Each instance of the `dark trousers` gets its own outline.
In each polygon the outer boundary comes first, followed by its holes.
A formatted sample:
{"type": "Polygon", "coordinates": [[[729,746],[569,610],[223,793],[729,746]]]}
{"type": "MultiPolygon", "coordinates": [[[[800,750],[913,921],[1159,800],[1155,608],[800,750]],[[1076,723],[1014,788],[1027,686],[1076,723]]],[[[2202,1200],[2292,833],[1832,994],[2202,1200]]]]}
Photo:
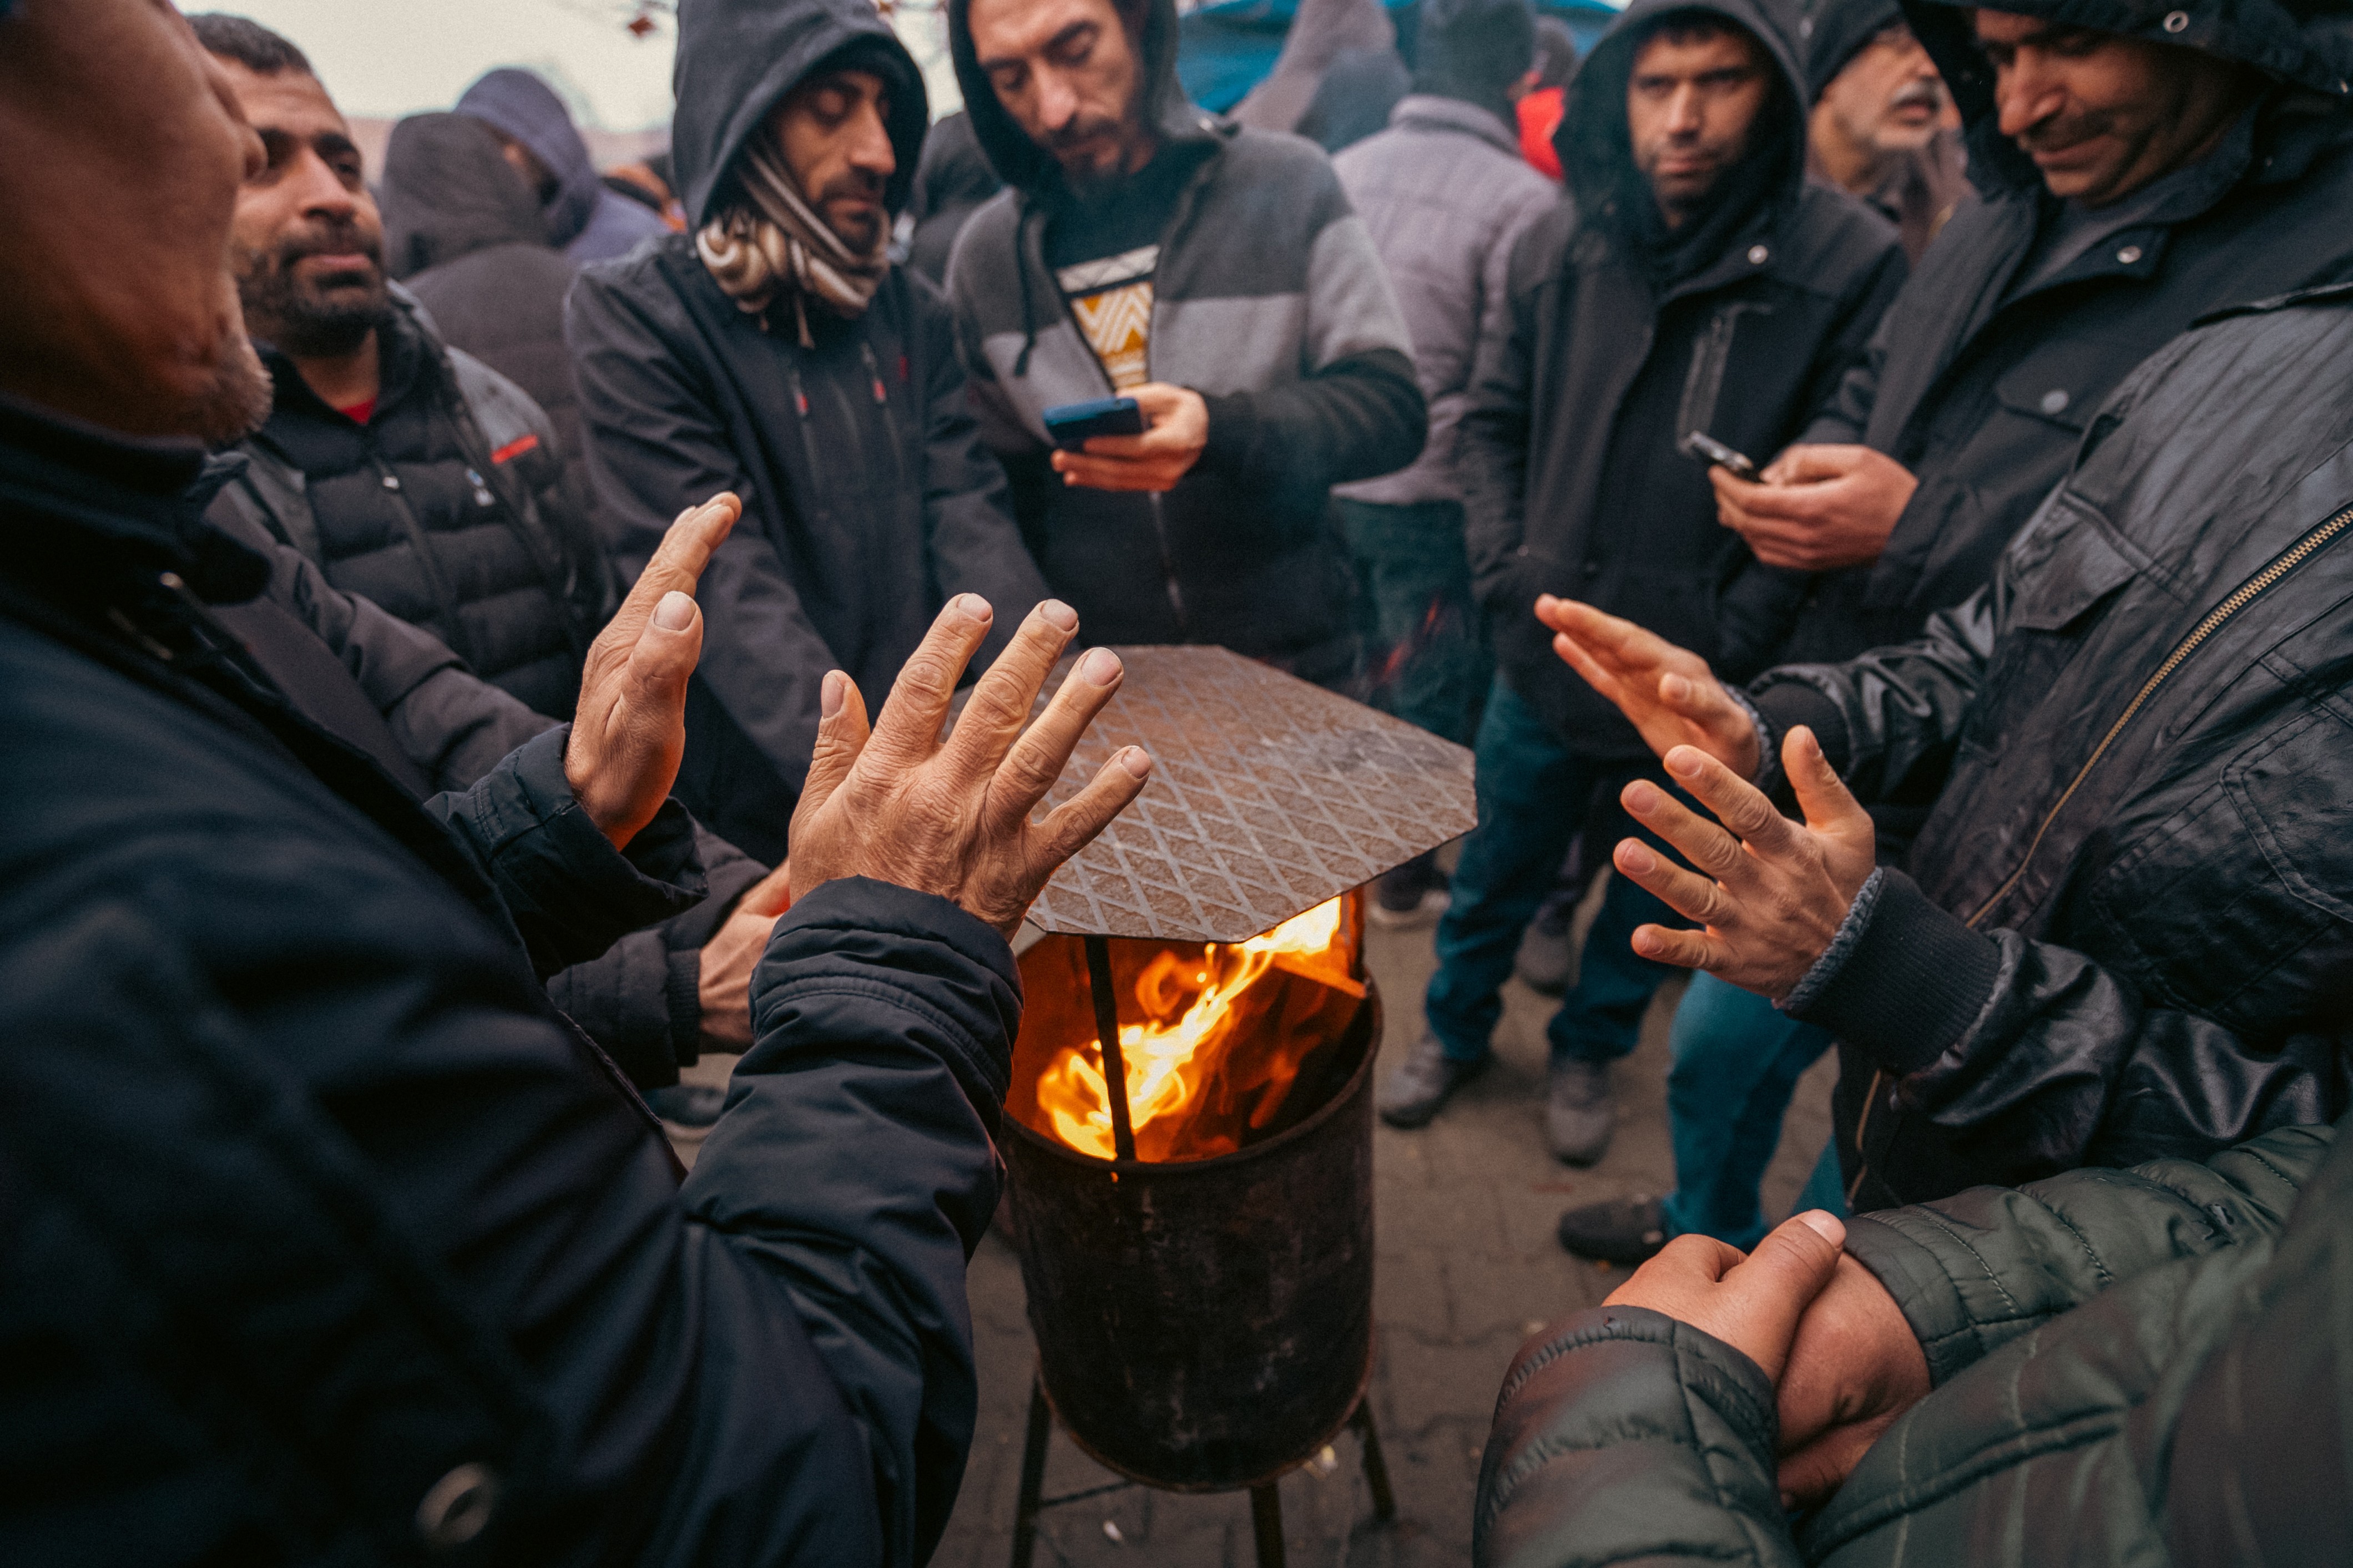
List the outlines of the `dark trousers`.
{"type": "Polygon", "coordinates": [[[1360,621],[1369,645],[1366,673],[1367,700],[1383,710],[1457,743],[1470,743],[1493,667],[1471,596],[1462,508],[1447,501],[1391,505],[1337,499],[1360,585],[1360,621]]]}
{"type": "MultiPolygon", "coordinates": [[[[1426,1018],[1452,1060],[1482,1058],[1502,1010],[1500,988],[1509,976],[1525,928],[1554,885],[1572,836],[1584,825],[1598,858],[1630,833],[1665,848],[1625,815],[1617,795],[1635,776],[1672,788],[1656,764],[1599,760],[1573,752],[1500,675],[1493,684],[1474,743],[1478,824],[1465,842],[1436,939],[1439,967],[1426,992],[1426,1018]]],[[[1650,997],[1675,968],[1637,956],[1630,946],[1632,931],[1644,922],[1681,927],[1689,923],[1641,887],[1612,872],[1600,911],[1582,951],[1577,979],[1547,1027],[1552,1060],[1610,1061],[1633,1050],[1650,997]]]]}

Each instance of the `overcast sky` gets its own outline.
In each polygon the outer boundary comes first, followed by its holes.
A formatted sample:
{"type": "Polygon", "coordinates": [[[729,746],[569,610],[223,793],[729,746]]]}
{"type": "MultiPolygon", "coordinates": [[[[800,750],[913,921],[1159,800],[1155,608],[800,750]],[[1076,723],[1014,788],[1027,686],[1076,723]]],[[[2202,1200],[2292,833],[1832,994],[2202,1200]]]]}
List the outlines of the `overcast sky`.
{"type": "MultiPolygon", "coordinates": [[[[646,38],[634,37],[623,26],[634,8],[626,0],[179,0],[190,11],[216,8],[242,13],[287,36],[306,52],[346,115],[390,117],[448,107],[477,75],[497,65],[522,65],[539,70],[570,100],[584,123],[613,131],[632,131],[668,121],[671,112],[670,84],[674,38],[668,17],[646,38]]],[[[911,17],[904,28],[920,60],[934,53],[918,31],[931,17],[911,17]]],[[[925,58],[935,113],[944,111],[942,89],[954,89],[925,58]]]]}

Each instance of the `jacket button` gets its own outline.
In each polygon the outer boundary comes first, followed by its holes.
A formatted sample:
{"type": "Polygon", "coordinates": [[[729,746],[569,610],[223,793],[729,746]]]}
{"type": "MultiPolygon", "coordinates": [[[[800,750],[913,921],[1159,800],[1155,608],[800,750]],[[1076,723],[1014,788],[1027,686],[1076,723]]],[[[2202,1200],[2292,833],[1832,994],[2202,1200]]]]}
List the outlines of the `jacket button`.
{"type": "Polygon", "coordinates": [[[2116,258],[2119,263],[2129,266],[2138,262],[2145,254],[2141,247],[2127,244],[2116,252],[2116,258]]]}
{"type": "Polygon", "coordinates": [[[455,1467],[431,1487],[418,1505],[416,1517],[418,1532],[428,1550],[438,1552],[455,1550],[476,1539],[487,1525],[495,1509],[500,1484],[495,1473],[480,1463],[468,1462],[455,1467]]]}
{"type": "Polygon", "coordinates": [[[2067,407],[2070,401],[2069,393],[2061,389],[2054,389],[2046,393],[2040,401],[2040,408],[2045,415],[2053,416],[2060,414],[2067,407]]]}
{"type": "Polygon", "coordinates": [[[1768,259],[1769,252],[1768,247],[1761,243],[1750,247],[1746,254],[1747,260],[1753,265],[1761,265],[1768,259]]]}
{"type": "Polygon", "coordinates": [[[382,485],[385,489],[396,491],[401,489],[400,481],[396,476],[386,472],[382,477],[382,485]]]}
{"type": "Polygon", "coordinates": [[[2189,17],[2185,11],[2176,10],[2169,13],[2163,18],[2162,25],[2164,30],[2170,34],[2179,34],[2186,30],[2189,23],[2189,17]]]}

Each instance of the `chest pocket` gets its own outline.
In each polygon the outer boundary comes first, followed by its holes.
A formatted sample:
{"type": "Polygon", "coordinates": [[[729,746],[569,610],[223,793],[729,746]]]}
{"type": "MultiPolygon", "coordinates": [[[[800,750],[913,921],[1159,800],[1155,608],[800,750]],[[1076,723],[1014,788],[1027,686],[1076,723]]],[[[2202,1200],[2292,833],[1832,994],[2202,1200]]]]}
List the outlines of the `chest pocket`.
{"type": "Polygon", "coordinates": [[[2328,712],[2307,711],[2233,757],[2212,784],[2094,876],[2088,902],[2100,931],[2097,955],[2134,972],[2157,999],[2202,1014],[2246,1034],[2258,1050],[2292,1031],[2331,1023],[2315,1015],[2347,1013],[2341,977],[2353,954],[2353,729],[2328,712]]]}
{"type": "Polygon", "coordinates": [[[2097,339],[2071,339],[2062,336],[2042,341],[2018,363],[1999,377],[1993,388],[1996,402],[2005,412],[2037,423],[2080,434],[2087,426],[2116,380],[2137,361],[2124,357],[2126,351],[2097,339]]]}
{"type": "Polygon", "coordinates": [[[1706,325],[1697,333],[1680,402],[1674,437],[1678,443],[1694,432],[1714,434],[1717,423],[1716,413],[1735,339],[1743,316],[1769,316],[1774,310],[1769,303],[1736,300],[1719,303],[1706,325]]]}
{"type": "MultiPolygon", "coordinates": [[[[2137,576],[2137,569],[2110,541],[2100,525],[2063,495],[2055,498],[2008,549],[2000,572],[2012,594],[1994,654],[1963,736],[1963,747],[1985,752],[2016,733],[2020,721],[2050,696],[2052,685],[2122,589],[2137,576]]],[[[2116,671],[2107,689],[2139,678],[2143,672],[2116,671]]],[[[2083,737],[2086,747],[2097,737],[2083,737]]]]}

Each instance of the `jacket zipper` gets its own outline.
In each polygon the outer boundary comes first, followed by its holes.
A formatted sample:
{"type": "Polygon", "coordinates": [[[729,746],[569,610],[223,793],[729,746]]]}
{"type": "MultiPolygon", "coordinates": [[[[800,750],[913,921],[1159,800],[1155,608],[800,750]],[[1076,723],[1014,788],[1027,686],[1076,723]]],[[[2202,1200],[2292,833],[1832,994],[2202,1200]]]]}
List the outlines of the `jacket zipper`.
{"type": "MultiPolygon", "coordinates": [[[[2112,724],[2042,821],[2015,869],[1964,923],[1976,930],[2021,879],[2055,819],[2132,720],[2180,666],[2224,624],[2353,525],[2353,507],[2348,507],[2327,520],[2278,555],[2207,614],[2170,651],[2112,724]]],[[[1875,1069],[1857,1123],[1858,1173],[1846,1193],[1851,1205],[1869,1169],[1862,1150],[1864,1133],[1885,1075],[1883,1069],[1875,1069]]]]}

